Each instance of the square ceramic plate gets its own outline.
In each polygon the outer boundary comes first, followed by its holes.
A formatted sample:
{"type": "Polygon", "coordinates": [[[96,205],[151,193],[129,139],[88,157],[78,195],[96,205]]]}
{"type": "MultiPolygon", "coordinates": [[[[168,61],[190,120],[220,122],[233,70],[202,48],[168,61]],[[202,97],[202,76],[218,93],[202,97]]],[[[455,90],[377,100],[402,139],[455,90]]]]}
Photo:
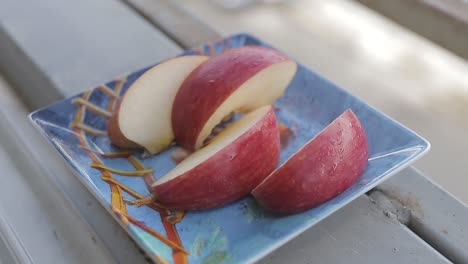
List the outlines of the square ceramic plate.
{"type": "MultiPolygon", "coordinates": [[[[89,167],[92,162],[102,164],[108,167],[121,170],[133,170],[139,167],[154,168],[156,179],[176,166],[170,157],[171,149],[156,156],[142,159],[140,152],[130,156],[110,157],[99,153],[120,151],[111,145],[105,133],[107,118],[99,109],[112,110],[118,98],[148,67],[86,92],[56,103],[31,114],[32,121],[74,169],[77,175],[102,204],[109,210],[135,240],[153,260],[172,263],[222,263],[251,263],[261,258],[372,188],[424,154],[430,148],[427,141],[304,66],[299,65],[297,73],[286,93],[277,103],[277,115],[280,121],[295,129],[295,135],[281,154],[281,163],[335,118],[348,108],[352,109],[362,122],[369,140],[370,156],[367,168],[358,181],[342,194],[316,208],[297,215],[279,216],[265,212],[250,196],[214,210],[170,214],[157,208],[129,206],[124,202],[137,196],[149,194],[142,178],[120,176],[104,170],[99,170],[89,167]],[[185,249],[189,254],[182,252],[179,247],[185,249]]],[[[269,45],[249,35],[239,34],[183,53],[194,54],[200,53],[212,55],[233,47],[249,45],[269,45]]]]}

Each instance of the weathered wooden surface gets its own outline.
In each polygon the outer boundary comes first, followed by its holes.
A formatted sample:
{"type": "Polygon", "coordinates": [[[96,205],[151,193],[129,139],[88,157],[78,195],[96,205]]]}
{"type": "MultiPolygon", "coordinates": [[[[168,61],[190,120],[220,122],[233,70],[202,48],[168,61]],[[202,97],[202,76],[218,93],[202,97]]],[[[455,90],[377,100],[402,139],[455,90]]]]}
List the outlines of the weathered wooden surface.
{"type": "Polygon", "coordinates": [[[432,248],[419,237],[412,233],[408,228],[397,221],[386,216],[382,210],[367,196],[363,196],[329,217],[300,236],[261,261],[262,264],[299,263],[405,263],[451,263],[447,259],[432,248]]]}
{"type": "MultiPolygon", "coordinates": [[[[5,260],[8,255],[19,263],[113,263],[115,259],[100,238],[83,218],[74,205],[70,203],[70,199],[79,199],[84,203],[95,200],[90,194],[84,191],[79,197],[69,195],[82,188],[79,181],[73,182],[74,188],[62,189],[55,178],[71,178],[71,171],[61,165],[53,166],[49,161],[53,159],[59,161],[55,154],[52,150],[30,124],[27,116],[28,112],[2,79],[0,79],[0,167],[2,168],[0,190],[0,239],[12,254],[1,253],[0,258],[7,263],[16,263],[5,260]],[[65,190],[69,196],[63,195],[65,190]]],[[[120,240],[126,237],[121,231],[120,240]]],[[[100,215],[99,211],[95,209],[96,217],[100,215]]],[[[126,250],[123,245],[119,250],[126,250]]],[[[135,260],[130,257],[126,260],[135,260]]],[[[108,221],[113,221],[109,216],[108,221]]],[[[115,246],[120,246],[118,241],[115,246]]],[[[97,208],[103,212],[103,208],[97,208]]]]}
{"type": "Polygon", "coordinates": [[[394,0],[390,1],[386,0],[357,0],[357,1],[386,16],[398,23],[416,32],[468,60],[468,19],[467,15],[468,9],[467,1],[461,0],[394,0]]]}
{"type": "Polygon", "coordinates": [[[204,23],[199,19],[193,16],[187,11],[181,8],[175,1],[161,0],[124,0],[123,2],[127,3],[129,7],[133,8],[137,12],[144,16],[148,21],[161,30],[181,46],[186,48],[191,47],[195,47],[205,43],[209,40],[214,40],[220,37],[218,33],[204,23]]]}
{"type": "Polygon", "coordinates": [[[436,184],[413,169],[409,169],[402,172],[380,185],[371,193],[371,197],[376,197],[376,193],[382,193],[391,201],[391,205],[382,203],[378,203],[383,210],[396,216],[400,215],[412,231],[449,259],[455,263],[468,263],[468,208],[442,189],[436,184]]]}
{"type": "Polygon", "coordinates": [[[250,32],[273,45],[317,72],[418,133],[430,141],[432,145],[432,150],[414,165],[419,168],[426,174],[468,204],[467,180],[465,164],[468,153],[468,123],[465,118],[468,114],[468,62],[457,56],[354,1],[342,0],[313,1],[309,0],[281,1],[283,4],[260,4],[248,9],[234,10],[224,10],[208,1],[180,0],[183,6],[225,35],[241,32],[250,32]]]}
{"type": "MultiPolygon", "coordinates": [[[[15,83],[15,87],[26,103],[25,107],[20,104],[14,105],[1,104],[0,109],[3,117],[0,136],[0,145],[8,149],[8,154],[12,160],[25,161],[16,175],[26,178],[39,179],[45,186],[50,185],[49,191],[53,192],[57,188],[65,201],[55,201],[64,203],[65,208],[77,208],[79,218],[69,224],[77,227],[81,220],[91,227],[92,232],[76,227],[74,231],[91,240],[90,247],[94,240],[101,241],[103,246],[88,250],[84,247],[71,247],[63,255],[49,254],[57,257],[56,263],[68,263],[65,259],[79,253],[90,258],[75,258],[80,263],[92,263],[93,250],[102,255],[113,255],[112,259],[122,263],[141,263],[145,261],[139,249],[122,229],[77,179],[59,156],[32,126],[27,119],[28,111],[52,103],[56,100],[79,93],[94,85],[113,79],[118,75],[133,71],[178,53],[181,49],[138,15],[120,2],[110,0],[98,1],[56,1],[52,0],[23,2],[6,0],[0,2],[0,70],[15,83]]],[[[23,236],[29,243],[26,248],[32,254],[43,247],[52,250],[55,244],[47,244],[45,237],[43,245],[37,243],[43,236],[38,233],[34,236],[23,236]]],[[[36,200],[45,207],[49,205],[48,200],[57,200],[60,195],[51,197],[46,190],[30,184],[34,188],[16,191],[35,197],[30,192],[44,193],[45,197],[36,200]]],[[[82,238],[64,234],[61,243],[74,243],[82,238]]],[[[58,225],[64,218],[58,218],[45,224],[44,231],[58,225]]],[[[29,216],[25,210],[22,217],[31,221],[29,226],[33,226],[35,215],[29,216]]],[[[11,98],[6,98],[3,92],[2,97],[8,102],[16,102],[11,98]]],[[[13,226],[20,231],[25,226],[13,226]]],[[[95,261],[101,262],[96,254],[95,261]]],[[[40,261],[36,263],[55,263],[40,261]]]]}
{"type": "Polygon", "coordinates": [[[178,53],[180,48],[140,16],[119,1],[109,0],[95,1],[91,0],[73,1],[49,0],[38,1],[32,0],[23,1],[9,0],[1,0],[0,5],[0,41],[2,45],[0,70],[6,72],[9,78],[15,82],[29,105],[35,108],[47,105],[64,96],[71,96],[92,86],[113,79],[119,75],[139,69],[178,53]]]}
{"type": "MultiPolygon", "coordinates": [[[[82,91],[91,85],[113,78],[118,75],[176,54],[181,49],[153,27],[125,7],[108,0],[99,3],[97,10],[89,9],[95,1],[83,1],[65,5],[51,0],[34,3],[38,10],[51,12],[51,16],[44,16],[39,19],[24,19],[28,11],[16,10],[21,14],[17,17],[8,14],[5,20],[2,5],[15,6],[15,2],[8,0],[0,3],[0,24],[3,30],[0,34],[0,44],[10,41],[9,49],[0,49],[0,63],[10,79],[14,80],[19,90],[27,96],[27,106],[33,108],[82,91]],[[51,36],[38,34],[34,29],[41,25],[50,26],[54,24],[47,19],[59,23],[67,8],[74,8],[73,18],[54,29],[57,36],[64,35],[68,37],[54,38],[54,47],[61,47],[55,53],[49,44],[51,36]],[[89,12],[99,12],[107,23],[82,22],[78,17],[90,19],[89,12]],[[119,10],[119,22],[111,23],[116,18],[102,8],[109,5],[119,10]],[[100,44],[88,45],[77,43],[76,37],[83,34],[86,41],[100,39],[100,44]],[[32,77],[19,74],[24,69],[32,70],[32,77]],[[133,33],[145,43],[131,42],[133,33]],[[119,39],[127,44],[111,45],[119,39]],[[10,50],[18,50],[12,55],[8,55],[10,50]],[[74,60],[80,60],[74,63],[65,63],[74,60]],[[128,25],[122,22],[129,19],[128,25]],[[131,51],[126,45],[134,47],[131,51]]],[[[461,230],[466,223],[466,208],[446,194],[412,169],[407,169],[372,193],[370,198],[365,195],[265,258],[262,263],[342,263],[344,259],[349,263],[450,263],[441,253],[454,260],[464,264],[464,254],[459,252],[466,244],[466,230],[461,230]],[[409,191],[424,206],[423,215],[432,217],[422,217],[418,206],[413,207],[406,203],[406,214],[399,215],[394,206],[388,206],[404,200],[409,191]],[[446,241],[457,243],[434,242],[431,237],[446,235],[446,241]],[[430,199],[435,192],[440,199],[439,204],[430,199]],[[438,213],[438,208],[448,208],[442,213],[438,213]],[[450,222],[445,218],[452,213],[450,222]]],[[[3,121],[0,127],[0,144],[7,153],[2,160],[6,164],[17,162],[12,173],[24,178],[37,177],[38,185],[29,184],[30,189],[25,191],[32,197],[37,196],[37,208],[49,208],[50,202],[57,205],[56,214],[67,208],[76,208],[77,219],[76,230],[68,234],[67,224],[75,223],[71,219],[61,223],[62,218],[55,218],[44,224],[44,234],[37,233],[38,238],[51,236],[46,230],[60,226],[66,246],[92,239],[95,233],[96,247],[68,247],[65,256],[87,262],[95,256],[96,261],[105,263],[110,254],[115,261],[123,263],[143,263],[144,259],[123,231],[72,174],[57,155],[27,122],[25,108],[19,104],[3,105],[0,111],[3,121]],[[45,190],[48,182],[56,191],[49,194],[45,190]]],[[[212,40],[215,35],[210,29],[204,30],[197,24],[196,29],[170,30],[170,24],[152,21],[170,36],[187,47],[194,40],[183,35],[192,32],[200,39],[212,40]]],[[[140,4],[132,7],[145,9],[147,18],[165,0],[156,2],[128,0],[140,4]]],[[[28,243],[23,249],[36,260],[37,251],[28,243]]],[[[51,253],[60,264],[66,258],[62,255],[51,253]]],[[[25,226],[15,225],[19,232],[26,232],[25,226]]],[[[177,5],[164,5],[165,8],[177,8],[177,5]]],[[[33,238],[25,237],[29,243],[34,243],[33,238]]],[[[20,252],[21,248],[12,248],[12,252],[20,252]]],[[[34,263],[47,263],[42,260],[34,263]]]]}

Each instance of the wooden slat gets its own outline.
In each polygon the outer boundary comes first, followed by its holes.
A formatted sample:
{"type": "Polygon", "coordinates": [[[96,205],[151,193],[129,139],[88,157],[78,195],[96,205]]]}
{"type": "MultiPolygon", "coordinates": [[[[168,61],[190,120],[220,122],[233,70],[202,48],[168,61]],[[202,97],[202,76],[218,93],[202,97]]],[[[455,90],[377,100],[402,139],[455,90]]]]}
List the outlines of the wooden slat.
{"type": "MultiPolygon", "coordinates": [[[[101,242],[118,263],[144,263],[146,259],[126,233],[107,211],[97,201],[66,165],[62,159],[29,123],[27,119],[27,111],[50,104],[59,99],[73,95],[88,88],[172,56],[180,52],[180,48],[168,38],[121,2],[111,0],[57,1],[53,0],[35,1],[31,0],[23,1],[6,0],[0,2],[0,71],[5,73],[15,83],[15,87],[24,97],[28,110],[21,108],[14,110],[6,108],[2,105],[0,109],[6,111],[4,115],[8,119],[2,123],[0,135],[3,144],[8,144],[9,154],[13,160],[28,161],[21,169],[23,173],[33,178],[37,174],[48,176],[43,181],[51,186],[56,186],[65,198],[66,207],[78,209],[79,214],[97,235],[90,236],[101,242]]],[[[76,247],[83,255],[91,257],[86,248],[76,247]]],[[[83,236],[91,234],[84,229],[77,227],[74,231],[83,232],[83,236]]],[[[82,263],[96,263],[90,260],[82,263]]],[[[60,260],[56,263],[69,263],[60,260]]]]}
{"type": "Polygon", "coordinates": [[[268,256],[258,263],[265,264],[295,263],[299,264],[314,263],[417,263],[423,264],[442,263],[452,263],[443,256],[433,249],[399,222],[388,217],[366,196],[362,196],[336,213],[268,256]]]}
{"type": "Polygon", "coordinates": [[[386,0],[357,0],[357,1],[386,16],[398,23],[423,36],[464,58],[468,60],[468,2],[461,0],[394,0],[390,1],[386,0]]]}
{"type": "MultiPolygon", "coordinates": [[[[347,216],[355,216],[349,209],[346,215],[341,212],[337,213],[338,217],[334,215],[329,218],[340,222],[335,225],[346,225],[350,233],[356,233],[354,228],[356,224],[361,221],[375,228],[370,230],[363,230],[363,234],[355,234],[355,236],[373,237],[375,245],[371,251],[372,256],[376,262],[380,260],[380,256],[385,256],[385,251],[391,249],[391,258],[387,260],[390,263],[407,262],[411,262],[414,252],[414,247],[426,249],[431,252],[428,256],[433,257],[436,255],[435,262],[438,263],[448,261],[435,251],[422,239],[428,239],[430,243],[443,252],[448,253],[441,247],[436,245],[432,239],[421,234],[421,239],[415,233],[403,224],[394,222],[404,219],[393,219],[392,215],[388,215],[388,208],[385,208],[383,204],[379,204],[380,208],[373,205],[369,206],[368,210],[373,211],[378,210],[380,213],[369,218],[361,217],[357,216],[356,223],[346,223],[347,216]],[[399,240],[405,240],[409,238],[415,245],[410,244],[409,251],[398,251],[394,252],[392,246],[396,246],[406,243],[399,240]],[[392,219],[395,224],[391,227],[386,227],[381,219],[392,219]],[[398,239],[392,238],[393,232],[402,236],[398,239]],[[383,235],[375,237],[375,233],[382,233],[383,235]],[[381,246],[384,245],[383,249],[376,246],[381,246]],[[393,239],[385,239],[389,237],[393,239]],[[374,230],[381,229],[382,231],[374,230]]],[[[331,263],[338,262],[347,257],[348,251],[338,249],[346,247],[346,243],[341,243],[338,241],[352,241],[353,236],[348,233],[351,237],[351,239],[341,235],[337,234],[340,239],[328,248],[322,247],[314,238],[321,233],[320,228],[317,227],[319,231],[314,227],[310,231],[299,238],[299,242],[292,241],[290,244],[295,246],[286,246],[273,254],[274,258],[267,258],[266,262],[275,260],[278,263],[285,263],[292,262],[291,259],[300,260],[310,258],[309,260],[317,260],[313,256],[320,255],[324,263],[331,263]],[[337,248],[338,252],[332,251],[337,248]],[[315,250],[316,247],[321,250],[315,250]],[[277,257],[279,256],[288,256],[286,257],[277,257]]],[[[149,20],[153,21],[160,17],[156,2],[162,1],[136,0],[125,0],[140,12],[144,13],[149,20]]],[[[206,29],[204,23],[201,31],[196,19],[186,25],[184,32],[197,32],[196,36],[208,39],[213,39],[212,29],[206,29]]],[[[402,179],[410,174],[419,179],[413,184],[416,185],[420,182],[429,181],[413,168],[409,168],[400,173],[398,179],[402,179]]],[[[460,203],[454,199],[446,199],[445,202],[457,208],[455,211],[465,215],[466,211],[460,203]]],[[[373,261],[367,261],[362,255],[352,259],[351,263],[356,262],[364,262],[373,263],[373,261]]],[[[431,184],[425,188],[421,188],[422,193],[425,189],[431,190],[430,186],[442,192],[437,186],[431,184]]],[[[173,29],[169,26],[165,27],[163,23],[154,23],[164,27],[164,30],[169,32],[173,29]]],[[[327,219],[318,226],[327,226],[331,220],[327,219]]],[[[418,256],[420,261],[426,261],[431,259],[423,256],[418,256]]],[[[396,185],[408,186],[403,179],[396,185]]],[[[464,219],[463,217],[455,220],[460,226],[464,219]]],[[[430,230],[437,230],[438,225],[431,225],[430,230]]],[[[385,196],[391,203],[396,201],[391,198],[385,196]]],[[[330,224],[329,229],[333,230],[334,226],[330,224]]],[[[177,29],[172,34],[177,35],[177,29]]],[[[188,33],[183,33],[186,35],[195,35],[188,33]]],[[[422,222],[428,221],[421,218],[422,222]]],[[[176,8],[174,4],[171,8],[176,8]]],[[[437,208],[432,208],[432,210],[437,210],[437,208]]],[[[457,243],[456,239],[453,243],[457,243]]]]}
{"type": "MultiPolygon", "coordinates": [[[[22,240],[18,237],[17,233],[16,228],[12,225],[10,220],[6,218],[7,212],[0,207],[0,233],[2,234],[0,242],[0,254],[1,258],[0,260],[0,264],[7,263],[20,263],[29,264],[34,262],[31,257],[28,253],[26,249],[22,245],[22,240]],[[14,248],[17,250],[10,250],[14,248]]],[[[16,172],[10,174],[17,176],[16,172]]]]}
{"type": "Polygon", "coordinates": [[[0,70],[18,87],[30,106],[34,109],[52,103],[60,98],[73,95],[88,88],[114,79],[118,76],[155,63],[178,53],[181,49],[166,36],[121,2],[113,0],[99,0],[66,1],[48,0],[39,1],[31,0],[22,1],[4,0],[0,2],[0,42],[3,46],[0,50],[0,70]]]}
{"type": "MultiPolygon", "coordinates": [[[[180,49],[161,35],[158,30],[150,27],[142,19],[133,18],[125,25],[125,20],[134,13],[123,10],[121,5],[116,4],[118,12],[123,12],[121,16],[110,15],[111,11],[101,8],[114,1],[106,0],[96,2],[89,0],[64,4],[59,1],[46,0],[39,2],[31,2],[34,12],[49,12],[51,20],[63,22],[63,13],[58,11],[65,8],[72,12],[72,18],[64,20],[69,24],[60,25],[50,31],[58,35],[64,34],[66,38],[55,38],[62,50],[53,53],[55,43],[51,46],[47,41],[53,39],[49,32],[43,36],[33,31],[41,19],[32,14],[31,22],[27,22],[27,10],[14,10],[20,14],[18,18],[8,14],[4,20],[5,7],[18,7],[13,0],[7,0],[0,3],[0,16],[4,39],[11,40],[12,48],[21,51],[16,56],[2,57],[3,67],[8,66],[10,77],[20,83],[21,90],[30,95],[30,107],[40,105],[52,100],[42,93],[56,91],[57,97],[61,98],[81,91],[87,87],[86,83],[94,84],[139,67],[148,60],[148,64],[155,62],[166,56],[174,55],[180,49]],[[23,77],[18,74],[22,67],[30,67],[35,78],[23,77]],[[35,80],[44,80],[40,86],[42,90],[37,90],[35,80]],[[83,36],[84,41],[76,42],[76,35],[83,36]],[[83,21],[76,17],[85,17],[92,22],[83,21]],[[98,4],[95,11],[88,9],[95,4],[98,4]],[[68,64],[63,62],[75,61],[79,57],[78,62],[68,64]],[[97,19],[88,14],[95,12],[97,19]],[[120,40],[127,44],[114,44],[120,40]],[[82,42],[96,44],[87,46],[82,42]],[[123,20],[115,22],[117,16],[123,20]],[[149,41],[143,45],[140,41],[149,41]],[[41,54],[42,48],[47,54],[41,54]],[[135,46],[138,51],[130,49],[135,46]],[[127,52],[132,54],[121,54],[127,52]]],[[[275,263],[341,263],[344,259],[351,263],[406,263],[411,261],[425,263],[447,263],[447,260],[394,218],[388,216],[384,210],[364,196],[269,256],[265,261],[275,263]]],[[[43,173],[49,175],[69,200],[74,204],[110,250],[113,256],[123,263],[138,263],[142,262],[122,231],[111,218],[70,172],[38,135],[25,125],[10,121],[7,125],[8,129],[23,135],[25,150],[14,148],[15,143],[10,143],[11,155],[20,160],[25,159],[24,151],[33,153],[37,163],[43,164],[43,173]]],[[[177,22],[172,17],[164,18],[152,1],[125,0],[147,17],[148,21],[160,27],[179,43],[185,47],[192,46],[219,36],[208,28],[195,22],[185,23],[181,30],[170,28],[177,22]]],[[[163,8],[168,1],[157,1],[163,8]]]]}
{"type": "MultiPolygon", "coordinates": [[[[51,177],[72,177],[69,170],[64,167],[49,167],[49,159],[54,157],[47,153],[50,149],[29,122],[26,109],[22,106],[18,99],[6,85],[0,75],[0,166],[3,170],[0,174],[0,214],[0,238],[16,261],[4,263],[75,263],[112,263],[116,261],[100,238],[89,225],[80,215],[74,206],[70,204],[68,199],[62,192],[56,182],[51,181],[51,177]]],[[[8,255],[1,253],[0,259],[4,260],[8,255]]],[[[94,199],[89,194],[83,198],[94,199]]],[[[76,182],[76,187],[81,184],[76,182]]]]}
{"type": "Polygon", "coordinates": [[[398,204],[402,209],[397,211],[382,204],[380,206],[383,210],[387,210],[397,215],[409,210],[409,214],[407,220],[409,228],[449,259],[455,263],[468,263],[468,207],[457,200],[429,179],[423,176],[415,170],[413,168],[406,170],[377,187],[375,191],[383,193],[392,201],[393,205],[398,204]]]}
{"type": "Polygon", "coordinates": [[[180,45],[185,48],[191,48],[220,38],[220,34],[196,17],[192,15],[181,6],[177,1],[169,0],[122,0],[135,10],[146,18],[150,22],[165,33],[180,45]]]}

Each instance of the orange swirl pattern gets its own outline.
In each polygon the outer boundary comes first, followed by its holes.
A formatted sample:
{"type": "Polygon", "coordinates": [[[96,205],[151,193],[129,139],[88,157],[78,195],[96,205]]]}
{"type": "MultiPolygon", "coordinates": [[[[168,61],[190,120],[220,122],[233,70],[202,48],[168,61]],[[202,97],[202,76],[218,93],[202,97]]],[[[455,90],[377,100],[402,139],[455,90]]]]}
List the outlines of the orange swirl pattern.
{"type": "MultiPolygon", "coordinates": [[[[106,135],[106,131],[101,131],[89,126],[84,123],[86,113],[89,111],[107,118],[110,116],[106,113],[112,112],[119,98],[120,93],[125,80],[121,79],[116,82],[114,90],[102,85],[97,88],[111,98],[105,110],[89,102],[90,97],[94,91],[94,89],[86,92],[79,98],[73,101],[78,106],[76,110],[74,118],[70,126],[74,132],[80,144],[79,147],[85,151],[92,161],[93,164],[99,165],[98,169],[102,174],[101,179],[109,184],[111,192],[111,206],[118,219],[119,219],[126,225],[131,223],[157,238],[168,246],[173,249],[173,260],[175,264],[185,264],[189,262],[187,258],[188,252],[184,248],[180,239],[175,225],[182,220],[183,213],[179,212],[173,213],[156,204],[147,205],[152,209],[158,211],[167,235],[167,237],[145,225],[144,222],[138,220],[128,215],[127,208],[127,204],[123,195],[124,191],[136,199],[141,199],[145,197],[121,183],[113,177],[112,173],[107,170],[100,157],[109,158],[126,157],[129,162],[134,166],[136,170],[145,170],[143,166],[137,159],[132,156],[133,151],[127,151],[108,153],[101,153],[91,147],[85,135],[90,134],[101,136],[106,135]],[[177,217],[177,215],[182,215],[182,217],[177,217]]],[[[141,176],[145,179],[154,180],[152,173],[148,173],[141,176]]],[[[169,263],[161,257],[156,255],[153,257],[162,263],[169,263]]]]}
{"type": "MultiPolygon", "coordinates": [[[[88,111],[106,118],[110,117],[112,112],[115,108],[121,95],[122,88],[126,81],[125,77],[116,81],[114,90],[105,85],[101,85],[96,88],[83,93],[81,97],[74,99],[72,102],[78,106],[75,112],[74,118],[70,125],[80,143],[79,147],[85,151],[92,161],[93,167],[101,172],[101,179],[109,184],[111,192],[111,208],[119,220],[125,225],[133,224],[145,231],[171,248],[173,252],[173,262],[176,264],[188,264],[188,252],[183,246],[175,225],[181,221],[186,213],[182,211],[172,212],[157,203],[145,205],[158,212],[167,236],[165,236],[155,230],[148,227],[145,223],[134,218],[128,214],[127,209],[128,201],[125,200],[123,194],[124,192],[137,199],[142,199],[145,197],[123,184],[113,177],[111,171],[116,172],[114,169],[109,170],[102,161],[101,158],[126,158],[135,168],[135,173],[149,171],[133,155],[134,152],[130,150],[124,150],[119,152],[103,153],[96,150],[91,147],[87,139],[87,134],[91,134],[97,136],[107,136],[107,132],[92,127],[83,122],[88,111]],[[89,101],[90,97],[95,90],[99,90],[110,98],[105,110],[89,101]]],[[[220,46],[223,50],[233,48],[230,38],[226,44],[221,40],[207,46],[207,52],[203,47],[192,49],[193,53],[214,56],[216,53],[215,45],[220,46]]],[[[140,175],[148,186],[153,182],[155,178],[152,172],[148,172],[140,175]]],[[[153,252],[152,257],[161,263],[169,263],[169,262],[153,252]]]]}

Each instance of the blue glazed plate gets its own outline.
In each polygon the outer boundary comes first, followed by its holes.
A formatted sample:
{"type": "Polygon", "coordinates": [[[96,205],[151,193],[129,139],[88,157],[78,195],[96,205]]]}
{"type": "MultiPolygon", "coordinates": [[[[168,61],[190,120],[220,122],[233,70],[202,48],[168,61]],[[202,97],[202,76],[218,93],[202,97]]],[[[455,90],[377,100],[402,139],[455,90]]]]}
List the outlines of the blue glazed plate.
{"type": "MultiPolygon", "coordinates": [[[[263,210],[250,196],[223,207],[207,211],[193,212],[170,212],[154,207],[137,207],[125,204],[125,200],[132,200],[136,196],[150,194],[142,178],[121,176],[104,169],[100,170],[89,167],[92,162],[111,168],[130,171],[143,167],[155,169],[154,177],[159,178],[176,165],[170,158],[172,148],[156,156],[143,159],[140,152],[129,156],[111,157],[101,154],[120,151],[111,145],[107,136],[102,133],[106,128],[107,116],[96,108],[111,110],[115,105],[117,99],[147,68],[52,105],[31,114],[31,120],[75,170],[77,175],[96,197],[114,216],[154,261],[174,263],[252,263],[285,243],[405,167],[428,151],[430,146],[427,141],[309,69],[299,64],[297,73],[284,96],[276,103],[278,120],[295,129],[295,135],[281,154],[281,163],[345,110],[350,107],[361,120],[369,139],[370,157],[367,168],[358,181],[342,194],[320,206],[300,214],[285,216],[274,215],[263,210]],[[179,249],[187,250],[188,254],[179,249]]],[[[230,48],[248,45],[269,45],[249,35],[238,34],[215,43],[206,44],[199,48],[187,51],[182,54],[215,54],[230,48]]]]}

